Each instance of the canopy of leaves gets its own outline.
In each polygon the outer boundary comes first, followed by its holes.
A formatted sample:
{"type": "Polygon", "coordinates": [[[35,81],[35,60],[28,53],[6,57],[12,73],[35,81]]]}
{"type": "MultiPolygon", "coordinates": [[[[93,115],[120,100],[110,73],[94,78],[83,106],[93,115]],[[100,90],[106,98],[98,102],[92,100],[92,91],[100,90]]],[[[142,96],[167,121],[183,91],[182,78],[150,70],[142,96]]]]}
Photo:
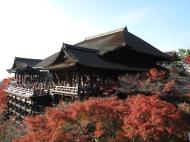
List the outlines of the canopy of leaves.
{"type": "Polygon", "coordinates": [[[7,93],[6,93],[2,90],[5,89],[8,84],[9,80],[10,79],[5,79],[1,82],[0,87],[0,115],[2,115],[2,113],[6,110],[7,104],[7,93]]]}
{"type": "Polygon", "coordinates": [[[32,117],[29,117],[25,120],[28,127],[27,134],[22,137],[15,139],[14,142],[24,142],[28,141],[33,142],[39,141],[37,142],[55,142],[59,141],[68,142],[89,142],[95,141],[106,142],[110,142],[114,141],[121,142],[126,141],[145,142],[149,142],[156,141],[154,142],[166,141],[172,137],[173,138],[180,139],[183,134],[185,130],[182,126],[183,122],[181,122],[181,116],[176,107],[171,104],[161,100],[155,96],[150,96],[139,95],[133,96],[125,100],[120,100],[116,98],[92,98],[86,101],[82,102],[75,102],[72,104],[67,105],[62,102],[57,108],[51,108],[47,109],[45,115],[40,115],[32,117]]]}

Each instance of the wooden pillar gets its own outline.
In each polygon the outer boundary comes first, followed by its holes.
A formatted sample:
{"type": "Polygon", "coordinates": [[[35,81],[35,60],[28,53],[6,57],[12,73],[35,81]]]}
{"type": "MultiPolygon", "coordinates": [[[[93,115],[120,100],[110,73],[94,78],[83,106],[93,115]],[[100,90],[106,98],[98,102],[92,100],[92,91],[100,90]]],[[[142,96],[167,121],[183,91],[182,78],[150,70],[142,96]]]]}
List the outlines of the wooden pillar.
{"type": "Polygon", "coordinates": [[[20,72],[20,82],[22,82],[22,74],[20,72]]]}
{"type": "Polygon", "coordinates": [[[89,92],[89,96],[93,95],[92,94],[92,75],[93,74],[89,73],[89,86],[90,84],[89,92]]]}
{"type": "Polygon", "coordinates": [[[102,77],[103,85],[105,85],[105,76],[103,74],[102,77]]]}
{"type": "Polygon", "coordinates": [[[80,95],[81,89],[80,91],[81,87],[81,75],[79,71],[77,75],[77,79],[78,87],[77,85],[78,89],[78,96],[80,100],[81,98],[81,93],[80,95]]]}
{"type": "Polygon", "coordinates": [[[25,74],[23,72],[23,84],[25,81],[25,74]]]}
{"type": "Polygon", "coordinates": [[[91,88],[92,86],[92,74],[89,74],[90,84],[91,88]]]}
{"type": "Polygon", "coordinates": [[[78,73],[77,82],[79,87],[80,85],[81,87],[81,75],[82,74],[78,73]]]}
{"type": "Polygon", "coordinates": [[[31,79],[33,82],[34,77],[33,79],[33,74],[31,74],[31,79]]]}
{"type": "Polygon", "coordinates": [[[37,74],[37,78],[38,82],[42,81],[40,80],[40,76],[41,75],[37,74]]]}
{"type": "Polygon", "coordinates": [[[21,81],[21,77],[20,73],[18,73],[18,77],[19,81],[21,81]]]}
{"type": "Polygon", "coordinates": [[[71,84],[71,77],[69,71],[68,73],[68,79],[69,87],[71,84]]]}

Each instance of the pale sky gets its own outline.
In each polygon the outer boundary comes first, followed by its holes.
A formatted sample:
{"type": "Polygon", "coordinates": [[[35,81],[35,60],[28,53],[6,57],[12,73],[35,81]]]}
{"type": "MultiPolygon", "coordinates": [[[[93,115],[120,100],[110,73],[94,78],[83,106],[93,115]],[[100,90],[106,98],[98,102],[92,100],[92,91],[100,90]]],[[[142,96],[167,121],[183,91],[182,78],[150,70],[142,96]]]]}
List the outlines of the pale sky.
{"type": "Polygon", "coordinates": [[[190,48],[190,0],[162,0],[158,1],[140,0],[0,0],[0,50],[1,48],[0,57],[0,80],[7,77],[8,73],[4,70],[11,68],[15,55],[16,57],[37,58],[42,59],[60,50],[63,42],[70,44],[73,44],[82,40],[86,37],[113,30],[127,26],[129,31],[143,39],[162,51],[174,50],[180,48],[190,48]]]}

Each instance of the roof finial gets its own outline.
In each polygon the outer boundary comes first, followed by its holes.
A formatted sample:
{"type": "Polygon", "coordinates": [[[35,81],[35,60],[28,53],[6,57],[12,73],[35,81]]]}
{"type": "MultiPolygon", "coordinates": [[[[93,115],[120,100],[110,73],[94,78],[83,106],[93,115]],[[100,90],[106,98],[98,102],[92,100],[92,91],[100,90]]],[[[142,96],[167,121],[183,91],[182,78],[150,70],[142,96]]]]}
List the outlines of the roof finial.
{"type": "Polygon", "coordinates": [[[62,49],[66,49],[66,45],[63,41],[62,45],[62,49]]]}
{"type": "Polygon", "coordinates": [[[128,31],[127,26],[125,26],[124,30],[127,31],[128,31]]]}

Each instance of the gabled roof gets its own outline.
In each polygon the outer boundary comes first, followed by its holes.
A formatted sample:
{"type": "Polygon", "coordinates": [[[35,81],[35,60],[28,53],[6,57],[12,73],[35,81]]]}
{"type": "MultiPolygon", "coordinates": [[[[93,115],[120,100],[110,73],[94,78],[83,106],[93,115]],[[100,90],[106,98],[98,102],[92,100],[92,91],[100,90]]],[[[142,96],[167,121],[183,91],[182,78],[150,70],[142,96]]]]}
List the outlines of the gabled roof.
{"type": "MultiPolygon", "coordinates": [[[[73,65],[71,66],[78,64],[87,67],[99,69],[120,70],[121,71],[144,71],[147,69],[138,68],[128,67],[118,64],[109,62],[104,60],[99,56],[98,51],[99,50],[84,48],[75,46],[66,44],[64,44],[63,47],[62,51],[59,53],[64,52],[66,54],[75,61],[75,64],[72,62],[70,65],[73,65]]],[[[69,65],[68,65],[63,62],[58,64],[52,65],[46,68],[52,69],[68,67],[69,65]]]]}
{"type": "MultiPolygon", "coordinates": [[[[66,44],[63,45],[66,52],[68,54],[78,63],[91,67],[108,68],[113,68],[108,66],[113,66],[117,68],[123,68],[124,66],[120,67],[122,66],[118,64],[111,63],[102,59],[101,56],[111,51],[113,51],[119,48],[125,48],[138,52],[156,57],[160,60],[169,60],[169,56],[166,54],[162,52],[143,40],[129,32],[128,31],[126,27],[121,29],[101,34],[102,35],[92,36],[94,37],[87,38],[83,41],[74,45],[74,46],[66,44]]],[[[63,48],[61,51],[54,54],[46,58],[35,66],[35,67],[42,68],[47,68],[47,66],[50,70],[50,66],[54,68],[54,67],[59,68],[68,66],[68,63],[67,65],[63,64],[58,64],[57,60],[61,61],[60,58],[61,57],[63,53],[63,48]]]]}
{"type": "Polygon", "coordinates": [[[35,59],[27,58],[15,57],[14,62],[12,68],[7,70],[7,71],[11,72],[17,70],[23,70],[26,69],[24,70],[32,69],[35,65],[41,61],[43,60],[39,59],[35,59]]]}
{"type": "Polygon", "coordinates": [[[55,61],[58,57],[60,53],[61,52],[58,52],[54,54],[42,60],[42,61],[35,65],[35,67],[39,68],[43,68],[49,66],[55,62],[55,61]]]}
{"type": "Polygon", "coordinates": [[[27,58],[15,57],[14,63],[19,64],[25,64],[29,66],[34,67],[35,65],[41,61],[43,60],[39,59],[35,59],[27,58]]]}
{"type": "Polygon", "coordinates": [[[121,29],[105,33],[95,36],[88,38],[87,38],[83,41],[76,44],[74,45],[78,46],[83,47],[96,49],[100,51],[100,54],[104,54],[110,51],[116,50],[117,48],[124,47],[129,48],[132,50],[143,53],[156,56],[163,59],[169,59],[168,55],[162,52],[145,41],[138,37],[128,31],[126,27],[121,29]]]}

